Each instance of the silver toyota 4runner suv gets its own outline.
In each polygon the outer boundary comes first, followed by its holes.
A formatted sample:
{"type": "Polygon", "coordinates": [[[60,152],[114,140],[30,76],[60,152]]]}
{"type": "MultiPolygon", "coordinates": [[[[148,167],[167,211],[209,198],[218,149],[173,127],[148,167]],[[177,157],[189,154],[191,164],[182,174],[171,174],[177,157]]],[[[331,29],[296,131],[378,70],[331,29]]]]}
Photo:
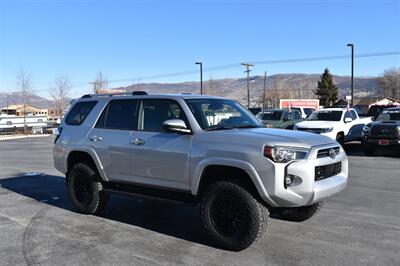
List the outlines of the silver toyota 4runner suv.
{"type": "Polygon", "coordinates": [[[148,95],[144,92],[135,92],[131,94],[95,95],[86,95],[75,101],[62,122],[55,139],[54,151],[54,166],[65,175],[70,198],[78,211],[87,214],[97,214],[105,208],[111,192],[117,191],[186,202],[200,205],[202,224],[217,245],[224,249],[239,250],[247,248],[266,231],[267,221],[270,212],[284,219],[295,221],[303,221],[311,217],[319,210],[324,199],[344,189],[348,178],[348,161],[345,152],[337,142],[327,137],[304,132],[264,128],[259,120],[237,102],[224,98],[194,95],[148,95]]]}

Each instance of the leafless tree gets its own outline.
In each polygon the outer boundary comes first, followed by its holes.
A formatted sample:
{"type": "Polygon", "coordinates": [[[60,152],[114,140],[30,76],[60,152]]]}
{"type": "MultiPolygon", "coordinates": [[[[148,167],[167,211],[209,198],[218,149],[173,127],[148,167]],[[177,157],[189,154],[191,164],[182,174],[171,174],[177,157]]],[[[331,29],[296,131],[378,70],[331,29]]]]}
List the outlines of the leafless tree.
{"type": "Polygon", "coordinates": [[[385,70],[383,76],[379,78],[379,83],[382,92],[385,96],[394,98],[399,99],[400,99],[400,68],[394,68],[396,67],[385,70]]]}
{"type": "Polygon", "coordinates": [[[18,89],[19,94],[22,96],[23,102],[23,107],[24,127],[24,134],[28,133],[27,132],[26,119],[26,106],[28,103],[30,94],[32,94],[32,83],[31,74],[25,70],[24,69],[20,69],[16,76],[17,83],[18,89]]]}
{"type": "Polygon", "coordinates": [[[53,98],[55,106],[56,116],[61,117],[63,114],[64,109],[66,108],[68,104],[68,100],[70,92],[72,85],[68,77],[69,76],[59,76],[55,78],[54,83],[51,88],[51,97],[53,98]]]}
{"type": "Polygon", "coordinates": [[[93,92],[94,94],[98,94],[100,90],[102,90],[107,89],[108,85],[108,82],[103,75],[101,71],[99,71],[94,81],[92,83],[91,81],[93,92]]]}

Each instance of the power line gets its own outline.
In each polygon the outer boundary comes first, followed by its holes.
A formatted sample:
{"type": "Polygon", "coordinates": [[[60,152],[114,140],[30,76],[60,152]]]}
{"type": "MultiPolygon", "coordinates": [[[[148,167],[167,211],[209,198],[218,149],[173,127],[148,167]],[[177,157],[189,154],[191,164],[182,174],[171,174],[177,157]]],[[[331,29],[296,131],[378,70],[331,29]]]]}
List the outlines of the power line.
{"type": "MultiPolygon", "coordinates": [[[[275,64],[292,63],[303,62],[322,61],[331,60],[348,59],[350,55],[338,55],[334,56],[312,57],[300,58],[296,58],[277,60],[253,61],[249,61],[249,64],[266,65],[275,64]]],[[[155,75],[127,78],[109,80],[108,83],[130,82],[134,83],[141,80],[147,80],[172,77],[183,76],[193,74],[197,74],[199,70],[192,69],[194,70],[189,70],[155,75]]],[[[400,51],[385,51],[387,52],[366,53],[358,54],[354,55],[355,58],[365,58],[387,56],[400,55],[400,51]]],[[[239,68],[241,64],[240,62],[217,66],[204,68],[203,71],[208,73],[214,71],[232,69],[239,68]]],[[[84,82],[79,82],[73,83],[72,89],[73,88],[83,87],[93,81],[86,81],[84,82]]],[[[44,89],[40,90],[33,90],[42,92],[46,91],[51,91],[51,89],[44,89]]],[[[4,84],[8,82],[0,82],[4,84]]],[[[7,84],[13,84],[10,82],[7,84]]]]}

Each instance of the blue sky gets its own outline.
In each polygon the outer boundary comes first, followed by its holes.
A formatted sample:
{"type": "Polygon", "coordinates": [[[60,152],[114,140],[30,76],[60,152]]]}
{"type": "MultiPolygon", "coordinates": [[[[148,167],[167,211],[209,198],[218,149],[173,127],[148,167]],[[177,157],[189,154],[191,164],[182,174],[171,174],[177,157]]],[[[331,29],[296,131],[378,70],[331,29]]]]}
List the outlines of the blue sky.
{"type": "MultiPolygon", "coordinates": [[[[203,78],[245,77],[239,62],[265,61],[327,56],[344,55],[351,53],[346,43],[354,42],[357,54],[393,51],[400,51],[400,1],[337,0],[333,1],[256,1],[224,0],[186,1],[180,0],[168,1],[154,0],[142,1],[36,0],[0,0],[0,91],[16,91],[15,76],[19,69],[24,68],[32,74],[34,88],[39,95],[48,96],[50,83],[59,75],[68,75],[75,86],[72,93],[76,96],[89,91],[88,82],[94,79],[99,69],[110,81],[110,87],[129,85],[135,82],[174,82],[198,80],[198,73],[178,76],[143,78],[178,72],[199,70],[193,62],[202,61],[206,72],[203,78]],[[237,67],[208,71],[206,68],[236,63],[237,67]]],[[[321,73],[326,66],[335,74],[349,75],[350,63],[348,59],[319,61],[273,64],[257,64],[251,74],[260,76],[266,69],[269,74],[286,73],[321,73]]],[[[400,55],[382,57],[356,58],[355,75],[360,76],[379,76],[385,69],[400,65],[400,55]]]]}

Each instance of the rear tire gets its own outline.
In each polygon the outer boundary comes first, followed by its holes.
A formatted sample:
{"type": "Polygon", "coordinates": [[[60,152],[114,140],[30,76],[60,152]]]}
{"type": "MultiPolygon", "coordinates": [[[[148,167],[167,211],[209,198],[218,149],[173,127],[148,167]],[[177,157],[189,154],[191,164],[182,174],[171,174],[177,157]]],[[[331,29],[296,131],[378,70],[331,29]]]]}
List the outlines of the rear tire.
{"type": "Polygon", "coordinates": [[[300,207],[290,208],[279,209],[274,212],[278,213],[281,217],[283,219],[289,221],[301,222],[309,219],[319,212],[323,205],[323,201],[309,206],[304,206],[300,207]]]}
{"type": "Polygon", "coordinates": [[[100,180],[97,172],[87,165],[82,163],[78,163],[73,166],[69,172],[67,177],[68,179],[68,193],[71,199],[74,206],[80,213],[87,214],[100,214],[106,206],[109,199],[109,193],[104,191],[101,183],[96,180],[100,180]]]}
{"type": "Polygon", "coordinates": [[[238,251],[245,249],[258,239],[262,237],[266,230],[267,226],[267,220],[269,216],[268,210],[244,188],[234,183],[227,181],[220,181],[210,185],[206,189],[202,196],[201,203],[201,210],[202,224],[205,230],[213,239],[219,247],[229,250],[238,251]]]}

